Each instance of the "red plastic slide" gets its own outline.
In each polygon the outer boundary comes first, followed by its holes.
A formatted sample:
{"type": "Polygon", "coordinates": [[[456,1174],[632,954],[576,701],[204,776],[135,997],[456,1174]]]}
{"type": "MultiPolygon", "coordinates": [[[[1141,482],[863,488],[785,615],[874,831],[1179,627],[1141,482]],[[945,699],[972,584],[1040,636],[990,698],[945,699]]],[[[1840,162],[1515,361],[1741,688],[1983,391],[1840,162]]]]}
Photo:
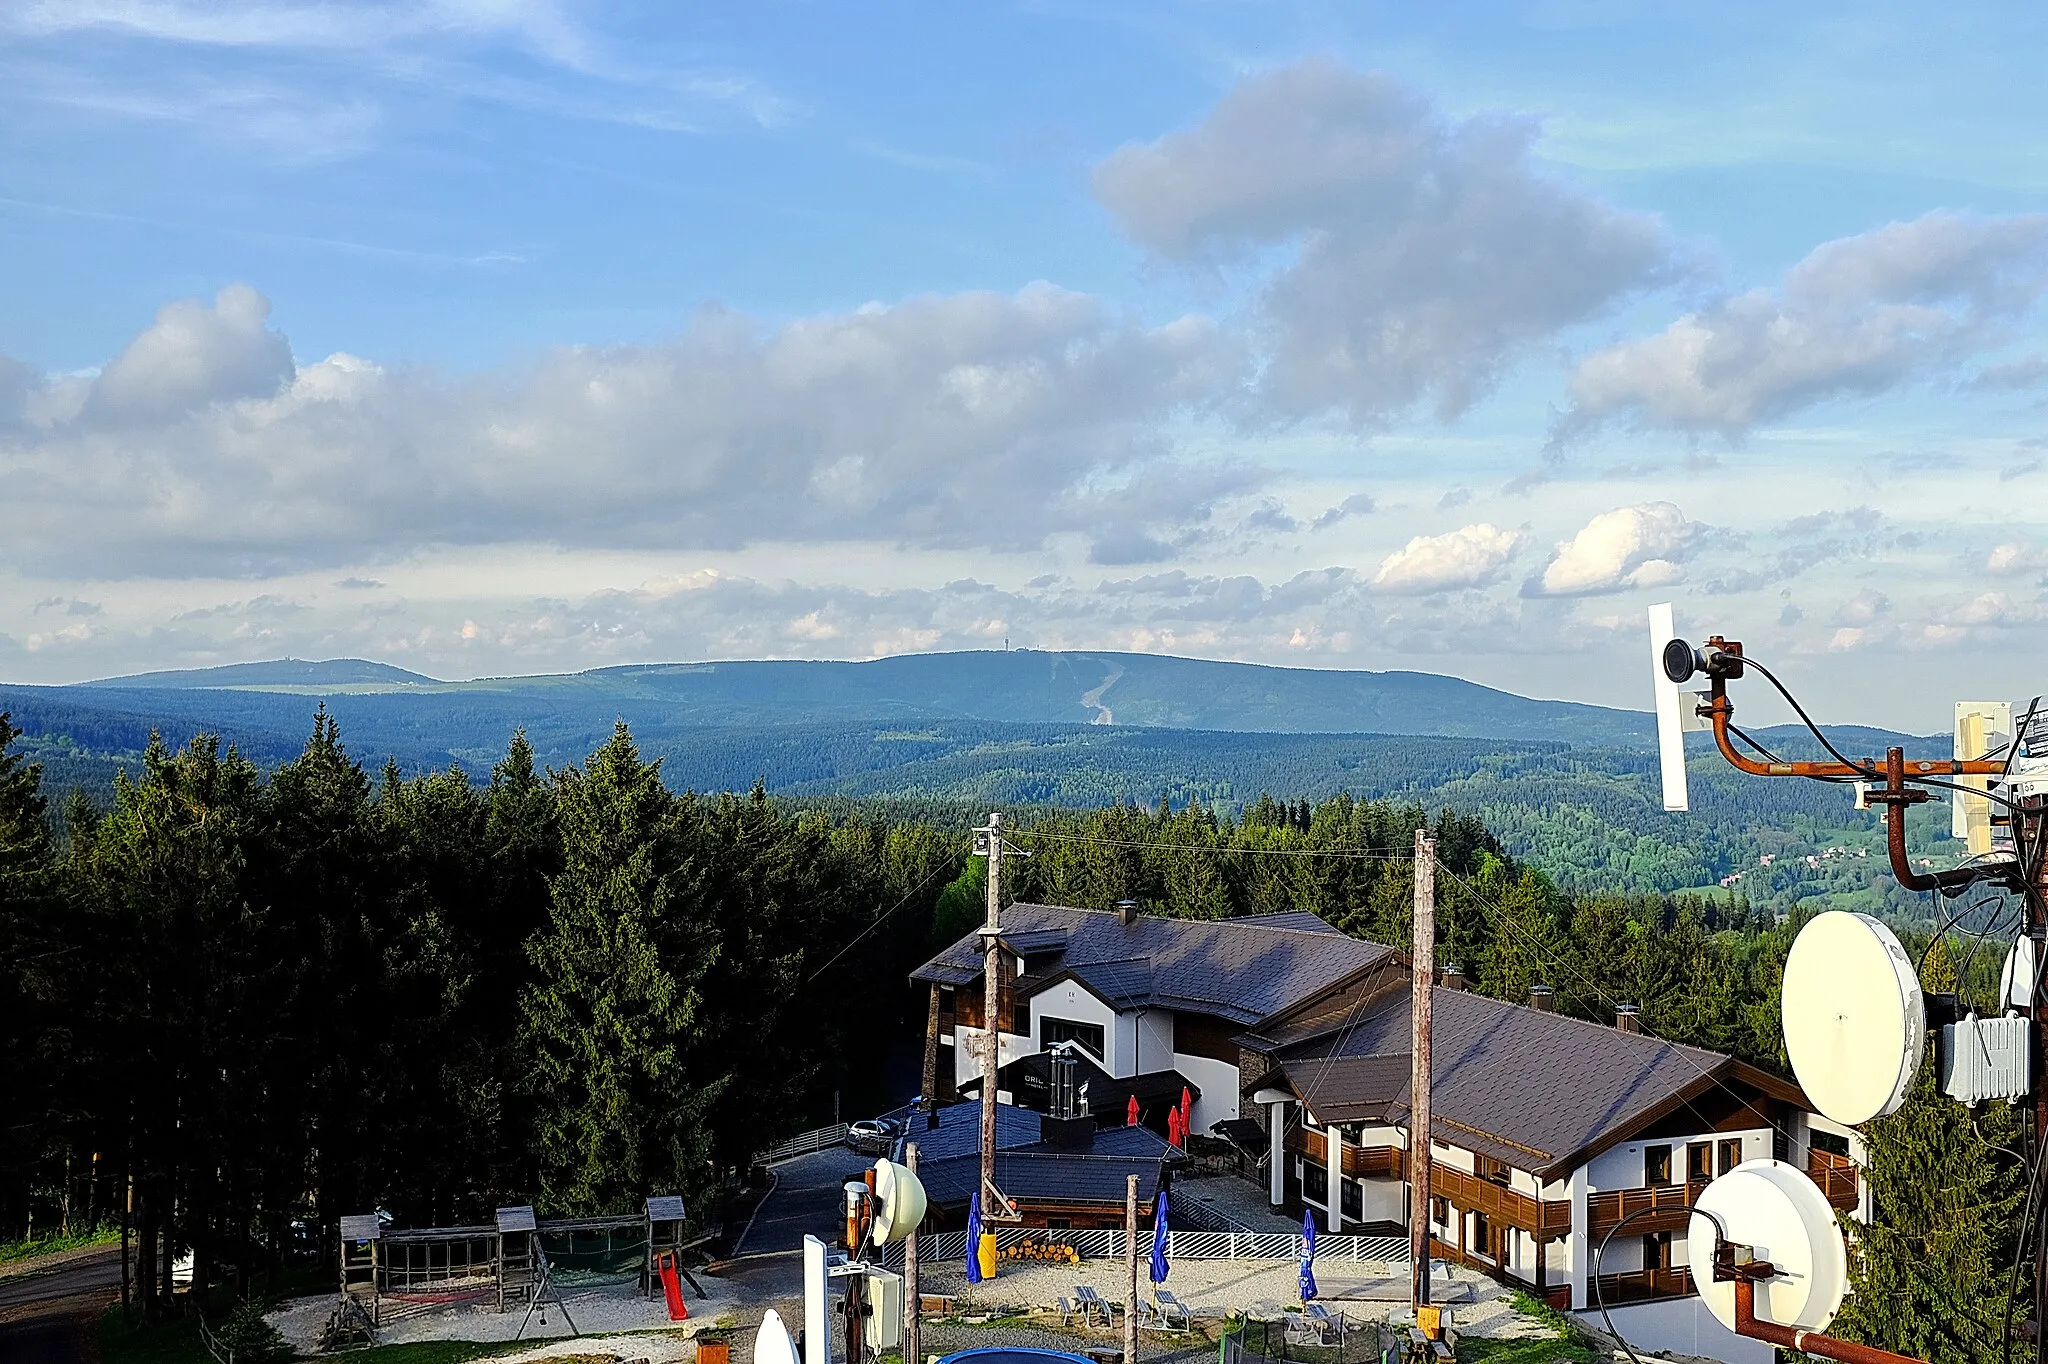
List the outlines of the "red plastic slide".
{"type": "Polygon", "coordinates": [[[663,1252],[656,1257],[656,1270],[662,1285],[670,1319],[676,1321],[686,1320],[689,1314],[683,1297],[676,1256],[671,1252],[663,1252]]]}

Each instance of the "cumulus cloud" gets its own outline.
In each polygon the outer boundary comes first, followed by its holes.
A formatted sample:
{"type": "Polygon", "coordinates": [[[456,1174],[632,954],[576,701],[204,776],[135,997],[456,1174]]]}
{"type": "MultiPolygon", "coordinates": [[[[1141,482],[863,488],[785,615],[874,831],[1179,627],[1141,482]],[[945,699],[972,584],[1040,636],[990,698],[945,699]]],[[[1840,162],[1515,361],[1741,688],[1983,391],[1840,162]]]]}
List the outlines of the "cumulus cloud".
{"type": "Polygon", "coordinates": [[[86,563],[121,573],[252,572],[364,561],[425,546],[535,540],[573,546],[727,548],[765,540],[882,542],[913,547],[1027,549],[1065,532],[1096,542],[1101,560],[1146,560],[1257,480],[1245,467],[1179,461],[1160,433],[1174,414],[1206,405],[1238,375],[1241,355],[1214,326],[1189,318],[1150,328],[1114,314],[1095,299],[1039,284],[1015,293],[929,297],[763,327],[733,314],[708,310],[675,339],[660,345],[564,348],[519,371],[448,380],[340,355],[294,370],[286,339],[266,326],[267,301],[247,287],[226,288],[212,304],[174,303],[94,379],[34,380],[0,428],[0,468],[22,511],[2,562],[46,570],[86,563]]]}
{"type": "Polygon", "coordinates": [[[1416,594],[1484,586],[1500,580],[1524,537],[1484,522],[1439,535],[1413,537],[1403,548],[1385,557],[1371,581],[1373,586],[1382,592],[1416,594]]]}
{"type": "Polygon", "coordinates": [[[1985,571],[2002,576],[2013,576],[2048,571],[2048,549],[2020,543],[2006,543],[1994,547],[1987,556],[1984,565],[1985,571]]]}
{"type": "Polygon", "coordinates": [[[172,418],[215,402],[275,395],[296,370],[287,339],[267,327],[270,302],[248,285],[234,284],[219,291],[211,308],[193,298],[172,303],[159,310],[156,320],[102,370],[86,398],[86,415],[124,423],[172,418]]]}
{"type": "Polygon", "coordinates": [[[1510,363],[1559,330],[1584,321],[1668,274],[1672,252],[1659,220],[1622,210],[1534,168],[1534,123],[1500,116],[1452,119],[1394,79],[1315,58],[1248,79],[1224,96],[1197,126],[1111,154],[1094,172],[1095,193],[1135,242],[1165,259],[1197,266],[1224,264],[1290,245],[1294,258],[1264,283],[1258,308],[1270,350],[1262,396],[1282,416],[1340,408],[1361,421],[1380,421],[1426,399],[1453,416],[1490,391],[1510,363]]]}
{"type": "Polygon", "coordinates": [[[2048,284],[2048,214],[1986,218],[1944,212],[1822,244],[1789,271],[1776,290],[1757,288],[1679,319],[1661,333],[1608,347],[1582,359],[1569,382],[1572,408],[1558,430],[1562,438],[1609,418],[1626,417],[1640,426],[1738,436],[1753,426],[1828,399],[1876,393],[1952,369],[1973,354],[2004,339],[2004,326],[2034,303],[2048,284]]]}
{"type": "Polygon", "coordinates": [[[1687,519],[1678,507],[1666,501],[1619,508],[1596,516],[1569,541],[1561,543],[1544,569],[1524,585],[1525,596],[1569,597],[1669,585],[1684,579],[1681,562],[1698,542],[1703,528],[1687,519]]]}

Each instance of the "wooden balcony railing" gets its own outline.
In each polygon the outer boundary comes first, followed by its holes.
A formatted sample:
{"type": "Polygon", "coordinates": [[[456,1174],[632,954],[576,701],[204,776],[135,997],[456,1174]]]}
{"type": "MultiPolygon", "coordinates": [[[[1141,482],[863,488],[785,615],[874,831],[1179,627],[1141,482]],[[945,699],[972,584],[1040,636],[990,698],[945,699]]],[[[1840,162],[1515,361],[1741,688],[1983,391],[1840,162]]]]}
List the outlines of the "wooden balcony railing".
{"type": "Polygon", "coordinates": [[[1431,1193],[1463,1211],[1484,1213],[1493,1223],[1521,1228],[1541,1240],[1552,1240],[1571,1231],[1571,1203],[1565,1200],[1542,1200],[1515,1189],[1489,1181],[1444,1163],[1431,1165],[1431,1193]]]}
{"type": "Polygon", "coordinates": [[[1609,1305],[1691,1295],[1696,1291],[1690,1270],[1681,1267],[1650,1269],[1600,1276],[1598,1283],[1601,1298],[1609,1305]]]}
{"type": "MultiPolygon", "coordinates": [[[[1342,1155],[1343,1174],[1353,1178],[1398,1178],[1402,1175],[1404,1152],[1400,1147],[1362,1145],[1346,1143],[1342,1155]]],[[[1327,1164],[1325,1133],[1314,1129],[1300,1128],[1289,1132],[1286,1141],[1286,1148],[1317,1164],[1327,1164]]]]}
{"type": "MultiPolygon", "coordinates": [[[[1447,1164],[1432,1164],[1432,1195],[1446,1199],[1460,1210],[1483,1212],[1496,1223],[1518,1227],[1545,1241],[1570,1232],[1570,1202],[1563,1200],[1540,1200],[1522,1192],[1476,1176],[1447,1164]]],[[[1346,1145],[1343,1154],[1343,1174],[1353,1178],[1405,1178],[1407,1152],[1399,1147],[1346,1145]]],[[[1301,1128],[1288,1133],[1286,1148],[1317,1164],[1327,1162],[1325,1134],[1312,1128],[1301,1128]]]]}
{"type": "Polygon", "coordinates": [[[1684,1184],[1604,1191],[1589,1194],[1588,1211],[1591,1235],[1603,1235],[1629,1216],[1635,1218],[1629,1224],[1631,1234],[1644,1234],[1681,1229],[1689,1223],[1691,1207],[1707,1186],[1707,1181],[1695,1181],[1684,1184]]]}
{"type": "Polygon", "coordinates": [[[1824,1194],[1831,1206],[1844,1211],[1855,1208],[1861,1199],[1857,1167],[1848,1157],[1814,1149],[1809,1152],[1807,1174],[1824,1194]]]}

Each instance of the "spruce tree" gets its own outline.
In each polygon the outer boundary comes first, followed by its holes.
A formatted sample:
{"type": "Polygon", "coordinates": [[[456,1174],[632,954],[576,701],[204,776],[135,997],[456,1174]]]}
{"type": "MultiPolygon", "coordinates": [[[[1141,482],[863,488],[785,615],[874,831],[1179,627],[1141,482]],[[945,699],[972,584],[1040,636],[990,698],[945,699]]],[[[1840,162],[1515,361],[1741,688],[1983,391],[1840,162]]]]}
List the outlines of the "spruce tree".
{"type": "Polygon", "coordinates": [[[553,1213],[588,1213],[632,1207],[646,1193],[699,1185],[708,1138],[700,1119],[714,1093],[688,1083],[682,1056],[698,1010],[698,986],[716,955],[678,821],[677,802],[661,784],[658,762],[643,763],[623,721],[581,770],[572,767],[556,776],[564,866],[552,881],[547,925],[528,948],[538,979],[525,994],[522,1010],[536,1120],[541,1205],[553,1213]]]}
{"type": "MultiPolygon", "coordinates": [[[[1999,1357],[2007,1319],[2015,1329],[2028,1313],[2024,1295],[2008,1316],[2008,1293],[2027,1175],[2014,1153],[2021,1144],[2021,1112],[2008,1102],[1990,1102],[1973,1112],[1940,1092],[1932,1063],[1924,1066],[1900,1112],[1862,1128],[1870,1153],[1863,1175],[1872,1194],[1873,1218],[1869,1225],[1843,1220],[1852,1242],[1850,1296],[1832,1329],[1846,1338],[1937,1364],[1969,1364],[1999,1357]]],[[[1954,969],[1937,941],[1923,976],[1928,990],[1952,988],[1954,969]]],[[[2021,1295],[2029,1293],[2030,1274],[2024,1266],[2018,1282],[2021,1295]]]]}

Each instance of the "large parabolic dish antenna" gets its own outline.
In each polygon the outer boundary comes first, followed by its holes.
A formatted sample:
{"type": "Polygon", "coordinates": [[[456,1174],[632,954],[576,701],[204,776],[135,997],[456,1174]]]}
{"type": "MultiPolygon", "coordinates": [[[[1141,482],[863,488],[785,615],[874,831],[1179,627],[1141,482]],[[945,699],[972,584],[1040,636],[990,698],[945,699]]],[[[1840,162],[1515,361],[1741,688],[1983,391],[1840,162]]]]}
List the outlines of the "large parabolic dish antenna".
{"type": "Polygon", "coordinates": [[[1893,1113],[1901,1106],[1922,1062],[1926,1037],[1925,1007],[1913,964],[1891,931],[1875,917],[1836,910],[1817,916],[1802,929],[1785,963],[1782,991],[1782,1026],[1788,1053],[1801,1087],[1819,1111],[1840,1124],[1853,1125],[1893,1113]]]}
{"type": "Polygon", "coordinates": [[[1814,1332],[1824,1331],[1842,1304],[1848,1285],[1846,1251],[1833,1209],[1813,1182],[1794,1166],[1774,1160],[1744,1162],[1714,1181],[1700,1194],[1688,1227],[1688,1257],[1699,1296],[1722,1326],[1735,1331],[1735,1283],[1713,1281],[1712,1267],[1717,1221],[1728,1242],[1751,1248],[1755,1260],[1768,1261],[1776,1273],[1755,1286],[1754,1311],[1761,1320],[1814,1332]]]}

